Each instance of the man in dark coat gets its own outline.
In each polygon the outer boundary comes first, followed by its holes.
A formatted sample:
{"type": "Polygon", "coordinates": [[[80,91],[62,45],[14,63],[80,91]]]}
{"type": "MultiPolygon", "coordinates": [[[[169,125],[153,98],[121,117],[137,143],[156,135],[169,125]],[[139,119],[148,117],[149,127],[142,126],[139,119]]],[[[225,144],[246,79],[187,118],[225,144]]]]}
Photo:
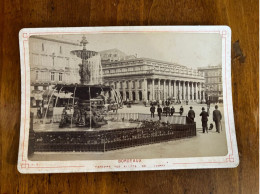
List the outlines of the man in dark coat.
{"type": "Polygon", "coordinates": [[[169,106],[166,106],[165,108],[166,118],[169,114],[170,117],[170,110],[169,106]]]}
{"type": "Polygon", "coordinates": [[[175,112],[175,109],[172,105],[171,111],[171,115],[172,117],[175,112]]]}
{"type": "Polygon", "coordinates": [[[151,118],[155,118],[154,117],[155,108],[153,104],[152,104],[151,108],[150,106],[151,118]]]}
{"type": "Polygon", "coordinates": [[[216,104],[215,109],[213,112],[213,120],[215,123],[216,128],[216,132],[220,133],[220,124],[222,117],[221,113],[218,109],[218,104],[217,106],[216,104]]]}
{"type": "Polygon", "coordinates": [[[201,118],[203,130],[203,132],[204,134],[206,130],[208,134],[208,126],[207,128],[208,117],[209,115],[207,111],[206,113],[204,106],[202,109],[202,113],[201,111],[200,116],[203,118],[201,118]]]}
{"type": "Polygon", "coordinates": [[[194,122],[195,114],[195,113],[192,106],[191,105],[189,112],[188,111],[188,116],[192,121],[193,122],[194,122]]]}
{"type": "Polygon", "coordinates": [[[160,105],[158,105],[157,111],[159,118],[160,121],[161,119],[162,107],[161,109],[160,105]]]}
{"type": "Polygon", "coordinates": [[[182,115],[184,111],[184,109],[181,105],[180,110],[180,115],[182,115]]]}

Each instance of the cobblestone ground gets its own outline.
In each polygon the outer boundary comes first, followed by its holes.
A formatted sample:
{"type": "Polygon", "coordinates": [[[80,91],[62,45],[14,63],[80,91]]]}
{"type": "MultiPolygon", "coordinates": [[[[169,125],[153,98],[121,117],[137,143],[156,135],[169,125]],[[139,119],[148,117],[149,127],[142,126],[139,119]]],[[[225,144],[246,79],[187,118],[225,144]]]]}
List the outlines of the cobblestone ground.
{"type": "MultiPolygon", "coordinates": [[[[138,158],[142,159],[157,158],[171,158],[194,157],[219,156],[223,156],[227,154],[227,150],[226,131],[224,125],[224,120],[223,105],[219,104],[219,109],[223,115],[222,126],[222,130],[220,133],[216,133],[215,124],[213,129],[207,133],[202,133],[201,120],[199,115],[202,107],[206,107],[206,105],[196,104],[190,105],[183,105],[184,109],[183,116],[186,116],[188,112],[190,106],[193,106],[196,115],[195,120],[197,127],[197,136],[195,137],[184,139],[148,145],[129,148],[101,153],[36,153],[29,159],[34,160],[44,160],[48,161],[53,160],[101,160],[117,159],[138,158]]],[[[124,107],[117,112],[122,113],[135,113],[137,112],[150,114],[149,107],[144,107],[144,105],[134,105],[130,108],[124,107]]],[[[210,111],[209,122],[214,124],[212,117],[212,113],[214,109],[214,105],[211,105],[210,111]]],[[[174,105],[176,111],[179,111],[180,105],[174,105]]],[[[157,114],[154,116],[158,118],[157,114]]]]}

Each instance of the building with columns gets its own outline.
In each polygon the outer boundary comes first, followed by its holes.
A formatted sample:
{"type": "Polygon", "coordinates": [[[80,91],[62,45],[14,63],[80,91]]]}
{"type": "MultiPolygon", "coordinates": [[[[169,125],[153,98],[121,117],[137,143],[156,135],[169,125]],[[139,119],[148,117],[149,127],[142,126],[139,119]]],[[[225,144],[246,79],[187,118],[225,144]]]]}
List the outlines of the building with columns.
{"type": "Polygon", "coordinates": [[[123,100],[138,101],[144,101],[148,100],[150,101],[165,100],[171,98],[177,100],[184,101],[186,100],[200,102],[205,99],[205,94],[204,87],[205,79],[202,72],[174,63],[167,62],[146,58],[132,58],[134,59],[115,61],[103,61],[102,63],[104,82],[107,85],[111,86],[122,95],[123,100]]]}

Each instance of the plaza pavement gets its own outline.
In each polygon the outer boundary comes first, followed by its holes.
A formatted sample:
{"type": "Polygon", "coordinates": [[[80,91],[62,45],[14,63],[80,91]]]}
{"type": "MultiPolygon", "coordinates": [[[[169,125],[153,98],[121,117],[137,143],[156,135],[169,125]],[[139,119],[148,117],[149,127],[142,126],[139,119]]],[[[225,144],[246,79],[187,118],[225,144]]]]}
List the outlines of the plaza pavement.
{"type": "MultiPolygon", "coordinates": [[[[184,109],[183,116],[186,116],[188,112],[190,106],[193,106],[196,115],[195,120],[197,128],[197,136],[190,138],[183,139],[166,142],[140,146],[118,150],[105,152],[105,153],[94,152],[77,153],[73,152],[67,153],[36,153],[29,159],[34,160],[43,160],[47,161],[56,160],[102,160],[117,159],[138,158],[142,159],[157,158],[172,158],[195,157],[218,156],[227,155],[227,150],[226,131],[224,125],[224,120],[223,105],[219,104],[219,109],[222,114],[222,131],[219,133],[216,132],[215,125],[212,118],[212,113],[214,109],[214,105],[211,105],[209,119],[208,124],[213,123],[215,128],[207,133],[202,133],[201,121],[201,117],[199,115],[203,106],[206,110],[206,105],[196,104],[191,105],[183,105],[184,109]]],[[[137,113],[135,112],[150,114],[150,107],[144,107],[144,105],[134,105],[130,108],[124,107],[117,112],[122,113],[137,113]]],[[[174,105],[176,112],[179,111],[180,105],[174,105]]],[[[155,115],[158,119],[157,113],[155,115]]]]}

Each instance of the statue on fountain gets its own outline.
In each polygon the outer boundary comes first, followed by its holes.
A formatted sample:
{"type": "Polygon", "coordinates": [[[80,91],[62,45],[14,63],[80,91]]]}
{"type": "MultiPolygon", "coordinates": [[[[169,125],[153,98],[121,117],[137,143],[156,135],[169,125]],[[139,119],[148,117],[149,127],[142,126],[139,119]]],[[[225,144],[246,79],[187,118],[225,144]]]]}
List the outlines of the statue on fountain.
{"type": "Polygon", "coordinates": [[[72,51],[72,53],[81,58],[82,62],[79,66],[80,68],[79,72],[80,78],[80,84],[62,85],[58,85],[55,87],[59,90],[62,90],[66,92],[71,92],[73,96],[72,112],[68,115],[68,107],[65,107],[63,111],[62,116],[59,127],[68,127],[74,125],[78,127],[83,127],[98,128],[108,123],[104,118],[105,110],[104,102],[105,104],[105,98],[102,97],[102,93],[111,91],[111,87],[102,84],[102,72],[101,59],[99,53],[94,51],[90,51],[86,49],[86,45],[88,42],[84,35],[80,44],[83,45],[83,49],[81,50],[72,51]],[[76,103],[73,99],[77,99],[76,103]]]}

